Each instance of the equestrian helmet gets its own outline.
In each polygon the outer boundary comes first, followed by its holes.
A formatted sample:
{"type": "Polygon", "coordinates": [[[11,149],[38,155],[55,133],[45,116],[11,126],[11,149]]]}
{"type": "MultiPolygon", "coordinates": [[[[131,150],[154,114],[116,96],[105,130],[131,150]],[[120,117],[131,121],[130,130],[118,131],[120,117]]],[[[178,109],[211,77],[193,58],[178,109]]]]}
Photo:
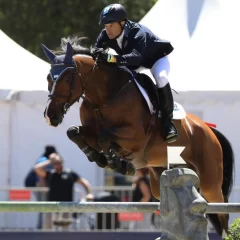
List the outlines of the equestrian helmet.
{"type": "Polygon", "coordinates": [[[111,4],[107,6],[102,10],[102,11],[100,15],[100,19],[99,24],[102,25],[114,22],[120,22],[127,19],[127,12],[125,8],[120,4],[111,4]]]}

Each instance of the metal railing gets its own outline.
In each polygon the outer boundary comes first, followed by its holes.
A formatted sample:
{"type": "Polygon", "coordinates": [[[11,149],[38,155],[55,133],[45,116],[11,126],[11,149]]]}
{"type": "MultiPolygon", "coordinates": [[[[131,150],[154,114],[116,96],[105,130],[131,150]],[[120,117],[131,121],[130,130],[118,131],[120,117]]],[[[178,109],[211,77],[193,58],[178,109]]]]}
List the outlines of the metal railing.
{"type": "MultiPolygon", "coordinates": [[[[143,229],[154,229],[151,223],[151,214],[138,212],[139,213],[26,213],[6,212],[4,213],[0,212],[0,231],[18,230],[25,231],[57,231],[61,230],[68,231],[93,231],[106,230],[111,231],[115,230],[122,231],[120,230],[143,229]]],[[[107,195],[115,195],[116,201],[123,202],[127,202],[132,201],[132,196],[133,188],[130,186],[108,186],[104,187],[90,187],[97,201],[107,195]]],[[[47,197],[48,188],[36,188],[8,187],[0,187],[0,201],[12,201],[9,197],[9,192],[18,190],[19,191],[30,191],[31,195],[29,201],[46,201],[47,197]]],[[[85,194],[83,190],[79,188],[74,188],[74,202],[85,202],[84,196],[85,194]]]]}
{"type": "MultiPolygon", "coordinates": [[[[0,212],[0,231],[18,230],[25,231],[62,231],[117,231],[125,231],[132,230],[141,231],[143,230],[158,231],[159,227],[159,216],[155,213],[144,213],[136,210],[136,212],[110,213],[96,213],[92,212],[84,213],[38,213],[0,212]]],[[[131,202],[133,189],[132,187],[122,186],[110,186],[108,187],[91,187],[92,191],[97,200],[97,201],[108,194],[112,194],[119,199],[118,202],[131,202]]],[[[26,190],[31,192],[30,201],[46,201],[46,199],[48,188],[40,188],[0,187],[0,201],[12,201],[9,198],[9,192],[17,190],[22,191],[26,190]]],[[[74,202],[84,202],[84,191],[78,188],[74,188],[74,202]]],[[[234,188],[232,195],[234,199],[230,202],[240,202],[240,188],[234,188]]]]}

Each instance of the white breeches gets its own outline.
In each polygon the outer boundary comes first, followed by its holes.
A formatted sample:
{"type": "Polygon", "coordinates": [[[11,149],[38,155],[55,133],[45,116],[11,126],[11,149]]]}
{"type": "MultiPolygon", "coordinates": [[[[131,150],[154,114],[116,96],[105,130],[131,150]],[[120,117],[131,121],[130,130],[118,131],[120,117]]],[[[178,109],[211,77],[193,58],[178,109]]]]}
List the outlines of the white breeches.
{"type": "Polygon", "coordinates": [[[151,72],[153,76],[154,77],[158,88],[163,88],[166,84],[167,86],[168,80],[168,76],[170,72],[170,63],[168,57],[166,56],[156,61],[152,68],[151,67],[151,72]]]}

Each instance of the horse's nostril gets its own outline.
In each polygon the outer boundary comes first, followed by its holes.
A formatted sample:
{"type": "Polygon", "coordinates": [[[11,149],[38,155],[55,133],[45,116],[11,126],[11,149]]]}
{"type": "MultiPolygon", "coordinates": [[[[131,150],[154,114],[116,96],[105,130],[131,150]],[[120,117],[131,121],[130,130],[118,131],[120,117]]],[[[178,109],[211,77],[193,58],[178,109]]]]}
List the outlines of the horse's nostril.
{"type": "Polygon", "coordinates": [[[59,121],[59,120],[55,118],[51,118],[51,125],[56,127],[57,126],[58,126],[60,122],[59,121]]]}

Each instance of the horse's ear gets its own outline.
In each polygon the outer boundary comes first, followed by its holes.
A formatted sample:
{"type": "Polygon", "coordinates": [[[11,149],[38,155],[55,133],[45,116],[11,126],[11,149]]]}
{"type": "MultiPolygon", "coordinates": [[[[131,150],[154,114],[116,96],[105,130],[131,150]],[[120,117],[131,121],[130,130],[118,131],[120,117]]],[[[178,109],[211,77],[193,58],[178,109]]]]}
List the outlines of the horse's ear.
{"type": "Polygon", "coordinates": [[[52,64],[53,62],[54,64],[54,60],[56,57],[56,55],[48,49],[45,45],[41,44],[41,46],[46,56],[52,64]]]}
{"type": "Polygon", "coordinates": [[[67,48],[64,60],[65,65],[66,64],[72,64],[73,49],[71,44],[68,42],[67,44],[67,48]]]}

